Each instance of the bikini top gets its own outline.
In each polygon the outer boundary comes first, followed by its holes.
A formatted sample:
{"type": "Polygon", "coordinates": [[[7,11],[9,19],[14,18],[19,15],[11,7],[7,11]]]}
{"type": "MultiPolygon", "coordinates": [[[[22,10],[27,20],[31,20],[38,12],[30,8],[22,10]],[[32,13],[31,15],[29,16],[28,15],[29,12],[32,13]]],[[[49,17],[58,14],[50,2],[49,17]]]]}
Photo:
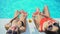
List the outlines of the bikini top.
{"type": "Polygon", "coordinates": [[[49,23],[54,23],[56,21],[51,18],[47,18],[45,17],[41,19],[40,22],[40,30],[42,33],[43,30],[43,26],[45,22],[46,24],[46,21],[49,21],[49,23]]]}

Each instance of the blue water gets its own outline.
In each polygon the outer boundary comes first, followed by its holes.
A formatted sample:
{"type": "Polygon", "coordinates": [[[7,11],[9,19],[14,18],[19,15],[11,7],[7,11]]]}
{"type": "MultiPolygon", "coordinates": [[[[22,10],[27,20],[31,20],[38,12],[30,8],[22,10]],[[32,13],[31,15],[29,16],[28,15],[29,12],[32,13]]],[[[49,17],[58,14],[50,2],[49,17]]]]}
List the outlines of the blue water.
{"type": "Polygon", "coordinates": [[[35,12],[36,8],[39,7],[41,12],[42,12],[45,5],[47,5],[49,9],[50,15],[52,18],[60,18],[60,0],[0,0],[0,18],[13,18],[14,16],[14,12],[15,14],[16,10],[20,10],[19,11],[22,9],[26,12],[28,13],[28,18],[31,18],[32,17],[32,13],[35,12]]]}

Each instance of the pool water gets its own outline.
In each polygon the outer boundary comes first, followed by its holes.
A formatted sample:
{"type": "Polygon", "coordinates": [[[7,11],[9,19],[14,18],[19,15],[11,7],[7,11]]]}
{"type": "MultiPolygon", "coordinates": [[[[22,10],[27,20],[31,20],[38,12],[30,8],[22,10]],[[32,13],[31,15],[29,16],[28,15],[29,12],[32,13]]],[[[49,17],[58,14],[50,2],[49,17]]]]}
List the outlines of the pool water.
{"type": "Polygon", "coordinates": [[[45,5],[47,5],[49,9],[50,15],[52,18],[60,18],[59,14],[60,16],[60,0],[0,0],[0,18],[13,18],[14,16],[14,12],[15,14],[16,10],[20,10],[19,11],[23,9],[24,11],[28,13],[28,17],[26,18],[32,18],[32,14],[35,12],[36,8],[40,8],[41,13],[42,12],[45,5]]]}

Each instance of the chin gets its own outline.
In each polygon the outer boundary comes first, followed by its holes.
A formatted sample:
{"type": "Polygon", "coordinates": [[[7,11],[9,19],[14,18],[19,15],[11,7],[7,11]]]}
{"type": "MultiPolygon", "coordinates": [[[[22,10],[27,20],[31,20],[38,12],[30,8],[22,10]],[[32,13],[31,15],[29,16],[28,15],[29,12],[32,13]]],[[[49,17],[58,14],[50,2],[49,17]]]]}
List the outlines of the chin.
{"type": "Polygon", "coordinates": [[[46,30],[45,33],[48,34],[60,34],[60,26],[58,30],[53,32],[54,31],[50,31],[46,30]]]}

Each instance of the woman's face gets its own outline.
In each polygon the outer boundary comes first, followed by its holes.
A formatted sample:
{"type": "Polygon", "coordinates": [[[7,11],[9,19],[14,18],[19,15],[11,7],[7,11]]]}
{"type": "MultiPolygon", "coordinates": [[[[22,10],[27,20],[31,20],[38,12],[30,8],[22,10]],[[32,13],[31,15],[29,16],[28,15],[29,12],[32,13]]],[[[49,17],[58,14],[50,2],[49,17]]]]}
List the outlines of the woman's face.
{"type": "Polygon", "coordinates": [[[45,23],[44,27],[46,31],[47,30],[49,31],[56,32],[59,28],[59,24],[55,22],[56,23],[47,23],[49,22],[45,23]]]}

